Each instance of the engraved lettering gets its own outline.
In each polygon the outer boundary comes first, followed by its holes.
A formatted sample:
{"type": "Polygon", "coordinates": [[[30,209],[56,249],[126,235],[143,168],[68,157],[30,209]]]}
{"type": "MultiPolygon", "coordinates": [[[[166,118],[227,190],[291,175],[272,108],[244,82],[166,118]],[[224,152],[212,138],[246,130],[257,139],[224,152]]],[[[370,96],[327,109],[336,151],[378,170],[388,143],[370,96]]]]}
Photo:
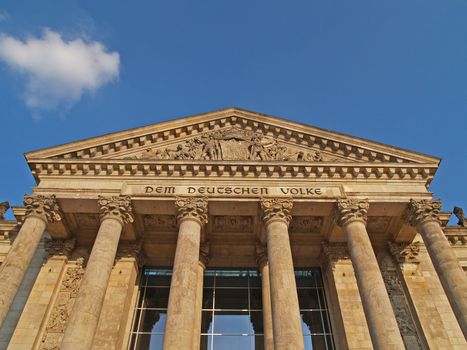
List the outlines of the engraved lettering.
{"type": "Polygon", "coordinates": [[[191,194],[195,193],[196,192],[196,188],[192,187],[188,187],[188,193],[191,194]]]}

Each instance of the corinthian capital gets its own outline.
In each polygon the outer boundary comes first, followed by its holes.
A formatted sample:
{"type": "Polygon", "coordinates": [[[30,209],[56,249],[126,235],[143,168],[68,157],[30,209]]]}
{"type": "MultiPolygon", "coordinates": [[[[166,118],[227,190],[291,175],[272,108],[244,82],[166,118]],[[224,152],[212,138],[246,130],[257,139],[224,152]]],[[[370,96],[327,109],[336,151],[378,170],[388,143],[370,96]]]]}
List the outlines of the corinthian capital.
{"type": "Polygon", "coordinates": [[[64,217],[57,202],[55,195],[48,196],[40,195],[24,195],[24,203],[26,210],[26,216],[32,216],[37,217],[46,222],[54,222],[59,221],[64,217]]]}
{"type": "Polygon", "coordinates": [[[367,219],[367,212],[369,208],[369,203],[367,200],[355,199],[339,199],[337,202],[337,222],[339,226],[343,226],[353,221],[363,221],[366,225],[367,219]]]}
{"type": "Polygon", "coordinates": [[[210,259],[210,243],[207,241],[200,244],[199,261],[205,268],[208,264],[210,259]]]}
{"type": "Polygon", "coordinates": [[[180,222],[185,219],[193,219],[198,221],[202,224],[206,224],[208,220],[208,201],[206,197],[177,197],[175,204],[178,214],[176,219],[180,222]]]}
{"type": "Polygon", "coordinates": [[[411,199],[406,213],[406,221],[412,226],[417,226],[425,222],[430,221],[435,221],[440,222],[439,217],[441,206],[441,200],[417,200],[411,199]]]}
{"type": "Polygon", "coordinates": [[[116,196],[110,197],[98,196],[98,204],[100,215],[101,222],[102,220],[111,218],[119,221],[123,224],[130,223],[134,221],[133,214],[133,210],[130,196],[116,196]]]}
{"type": "Polygon", "coordinates": [[[256,262],[260,270],[268,263],[267,251],[266,246],[260,243],[257,243],[256,246],[256,262]]]}
{"type": "Polygon", "coordinates": [[[261,198],[261,206],[263,213],[263,219],[265,224],[273,220],[278,220],[285,221],[287,225],[291,222],[291,212],[293,205],[292,199],[285,198],[287,199],[279,198],[261,198]]]}
{"type": "Polygon", "coordinates": [[[416,263],[416,264],[420,263],[419,255],[420,251],[421,243],[417,242],[411,243],[400,243],[388,242],[388,247],[390,252],[399,264],[410,263],[416,263]]]}

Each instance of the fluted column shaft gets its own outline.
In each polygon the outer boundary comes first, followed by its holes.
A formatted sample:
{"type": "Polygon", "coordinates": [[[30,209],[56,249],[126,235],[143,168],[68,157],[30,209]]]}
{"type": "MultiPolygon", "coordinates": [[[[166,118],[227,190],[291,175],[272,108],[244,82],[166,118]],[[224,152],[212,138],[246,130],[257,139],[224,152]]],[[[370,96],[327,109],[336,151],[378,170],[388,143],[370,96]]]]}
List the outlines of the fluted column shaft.
{"type": "Polygon", "coordinates": [[[265,248],[260,245],[257,249],[257,261],[259,270],[261,274],[262,286],[262,306],[263,322],[264,344],[264,350],[274,350],[273,326],[272,315],[271,299],[270,282],[270,277],[269,266],[266,253],[265,248]]]}
{"type": "Polygon", "coordinates": [[[196,319],[196,300],[198,292],[199,260],[200,239],[202,226],[207,220],[207,199],[193,198],[178,198],[176,204],[178,211],[179,230],[171,283],[168,306],[166,327],[163,346],[163,350],[191,349],[193,346],[194,330],[196,319]]]}
{"type": "Polygon", "coordinates": [[[410,224],[416,226],[422,237],[435,269],[448,299],[465,337],[467,340],[467,278],[460,264],[443,231],[438,217],[441,207],[441,202],[437,200],[411,200],[409,207],[407,218],[410,224]]]}
{"type": "Polygon", "coordinates": [[[304,345],[301,325],[301,321],[298,300],[292,256],[288,232],[288,225],[291,219],[290,212],[292,208],[292,204],[291,200],[278,199],[263,199],[261,203],[264,215],[263,219],[265,224],[267,251],[270,273],[270,288],[272,311],[273,332],[274,344],[274,349],[304,349],[304,345]]]}
{"type": "Polygon", "coordinates": [[[79,294],[74,304],[64,335],[61,347],[62,350],[86,350],[91,349],[98,323],[108,282],[115,259],[118,245],[124,223],[133,221],[130,198],[121,196],[108,198],[100,197],[98,201],[99,207],[101,214],[101,224],[90,255],[80,287],[79,294]]]}
{"type": "Polygon", "coordinates": [[[37,249],[40,240],[48,222],[61,220],[61,214],[54,195],[49,197],[38,195],[30,196],[26,195],[24,201],[26,209],[26,218],[0,270],[0,326],[2,325],[19,288],[33,256],[37,249]]]}
{"type": "Polygon", "coordinates": [[[393,350],[404,349],[404,345],[402,339],[392,307],[378,264],[373,248],[366,229],[367,212],[369,205],[367,201],[349,200],[338,200],[338,222],[343,228],[346,238],[350,255],[355,272],[361,298],[370,333],[371,338],[374,348],[380,350],[389,349],[393,350]]]}

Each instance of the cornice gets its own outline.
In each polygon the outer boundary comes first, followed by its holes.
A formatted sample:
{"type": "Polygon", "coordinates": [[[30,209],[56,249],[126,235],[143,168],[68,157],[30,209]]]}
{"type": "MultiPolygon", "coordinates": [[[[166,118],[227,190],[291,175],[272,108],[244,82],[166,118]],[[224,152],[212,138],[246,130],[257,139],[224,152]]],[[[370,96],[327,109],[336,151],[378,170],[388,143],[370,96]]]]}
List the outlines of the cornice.
{"type": "Polygon", "coordinates": [[[203,133],[228,127],[239,127],[245,130],[259,131],[265,135],[301,146],[315,149],[363,162],[400,163],[433,163],[436,167],[441,160],[438,158],[390,146],[375,142],[322,129],[275,117],[268,116],[235,108],[231,108],[215,112],[155,124],[135,129],[115,133],[32,152],[25,155],[28,162],[38,158],[88,159],[97,158],[107,158],[113,155],[124,154],[132,150],[143,149],[173,140],[196,136],[203,133]]]}
{"type": "Polygon", "coordinates": [[[130,176],[134,177],[163,176],[218,177],[222,176],[240,178],[287,178],[354,179],[411,180],[422,181],[429,185],[437,169],[437,164],[395,163],[341,163],[319,162],[279,162],[209,161],[173,160],[147,161],[143,160],[61,159],[30,159],[29,164],[34,177],[38,180],[42,176],[130,176]]]}

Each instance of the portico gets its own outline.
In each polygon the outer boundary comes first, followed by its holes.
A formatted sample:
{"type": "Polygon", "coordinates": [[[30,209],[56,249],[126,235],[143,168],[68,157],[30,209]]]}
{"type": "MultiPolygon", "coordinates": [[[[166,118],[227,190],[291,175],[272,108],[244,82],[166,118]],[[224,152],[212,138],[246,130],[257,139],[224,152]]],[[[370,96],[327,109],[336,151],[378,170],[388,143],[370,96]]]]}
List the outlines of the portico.
{"type": "Polygon", "coordinates": [[[251,349],[307,349],[310,343],[317,349],[418,349],[442,347],[450,350],[465,345],[467,285],[465,274],[442,231],[447,219],[427,189],[440,162],[437,158],[238,109],[228,109],[27,153],[26,158],[38,183],[26,203],[40,203],[19,216],[24,222],[0,271],[0,316],[5,317],[44,230],[55,244],[73,241],[72,249],[52,251],[42,267],[8,349],[32,348],[37,349],[145,349],[150,346],[166,349],[214,349],[227,339],[250,342],[251,349]],[[62,258],[52,284],[48,270],[58,255],[62,258]],[[416,243],[418,250],[411,261],[401,260],[401,255],[416,243]],[[233,330],[237,320],[248,320],[245,330],[233,330]],[[428,284],[423,303],[418,303],[422,283],[428,284]],[[27,328],[38,328],[28,337],[27,328]],[[434,319],[439,323],[436,330],[431,326],[434,319]],[[45,302],[43,290],[50,291],[45,302]],[[395,299],[394,290],[403,291],[395,299]]]}

